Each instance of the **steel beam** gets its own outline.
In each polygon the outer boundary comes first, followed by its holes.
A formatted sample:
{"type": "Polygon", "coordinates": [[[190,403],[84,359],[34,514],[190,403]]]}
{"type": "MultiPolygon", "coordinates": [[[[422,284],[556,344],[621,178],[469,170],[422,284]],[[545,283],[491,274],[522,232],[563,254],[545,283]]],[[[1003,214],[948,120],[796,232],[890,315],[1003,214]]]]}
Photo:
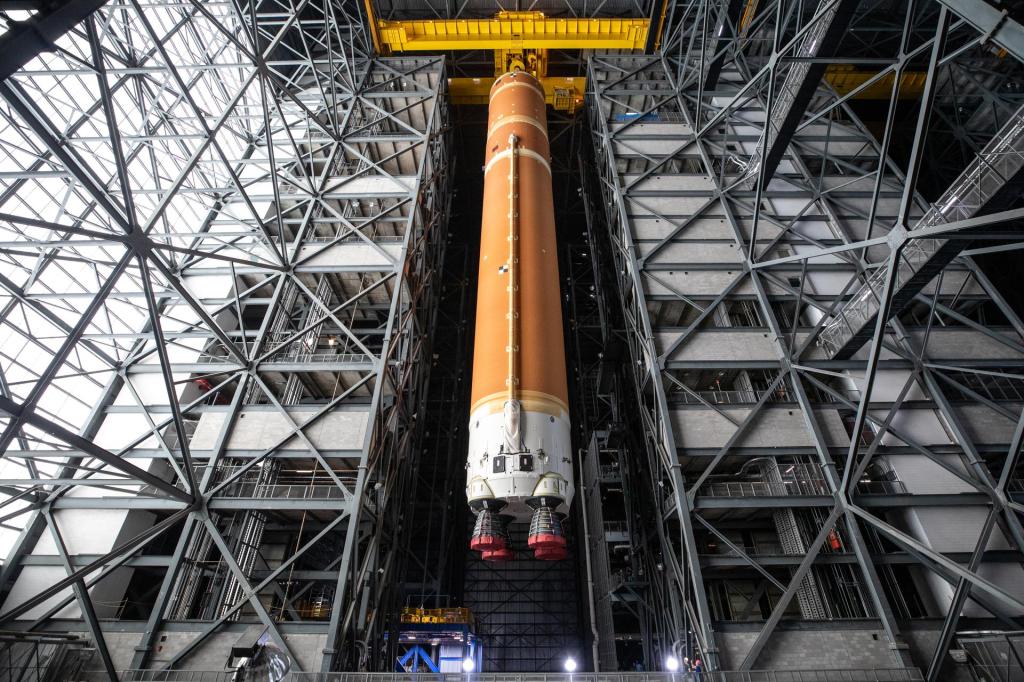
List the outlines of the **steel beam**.
{"type": "MultiPolygon", "coordinates": [[[[48,352],[42,373],[15,357],[5,358],[33,376],[0,403],[10,417],[5,444],[19,443],[6,453],[27,469],[15,486],[49,487],[29,508],[32,519],[76,513],[71,509],[164,509],[175,512],[145,535],[105,556],[67,556],[78,596],[113,566],[160,565],[168,568],[134,661],[143,666],[153,639],[167,624],[165,617],[198,514],[219,517],[261,509],[311,517],[331,519],[328,530],[359,515],[361,532],[385,512],[364,494],[354,499],[339,471],[361,456],[367,464],[366,481],[375,482],[411,444],[405,435],[396,450],[384,450],[388,431],[403,432],[417,405],[403,394],[421,388],[422,344],[406,344],[432,299],[395,282],[399,266],[428,288],[426,249],[444,229],[442,165],[447,139],[428,114],[442,107],[443,72],[437,60],[405,58],[390,63],[361,61],[343,5],[308,1],[278,4],[279,17],[267,15],[272,5],[117,2],[107,22],[92,22],[67,37],[75,49],[0,85],[23,150],[32,149],[40,161],[3,177],[0,218],[10,238],[0,252],[29,265],[6,278],[14,294],[1,317],[7,327],[20,315],[30,321],[23,337],[48,352]],[[293,419],[266,374],[307,374],[312,366],[300,356],[277,357],[321,329],[330,329],[374,361],[313,364],[320,375],[356,372],[326,403],[336,408],[348,403],[368,410],[367,389],[398,392],[394,412],[378,401],[361,451],[317,450],[302,430],[316,422],[292,423],[287,438],[269,451],[238,453],[244,465],[313,456],[335,485],[308,498],[238,498],[219,484],[237,468],[226,442],[248,392],[273,402],[278,415],[293,419]],[[74,434],[75,414],[53,414],[49,390],[71,385],[72,375],[92,382],[91,373],[117,372],[112,391],[136,401],[109,411],[104,403],[95,412],[99,421],[117,414],[144,427],[114,453],[93,444],[94,433],[74,434]],[[308,325],[285,342],[264,324],[259,330],[231,329],[261,305],[271,288],[279,295],[287,281],[318,309],[308,325]],[[352,235],[391,263],[354,294],[344,281],[368,268],[322,266],[316,261],[352,235]],[[204,402],[233,389],[233,404],[217,447],[192,452],[185,422],[211,413],[204,402]],[[386,178],[398,187],[373,214],[352,215],[332,203],[351,197],[352,177],[386,178]],[[100,85],[81,102],[82,122],[64,121],[60,95],[45,109],[48,90],[77,77],[100,85]],[[189,515],[172,556],[148,564],[131,553],[189,515]],[[90,262],[102,274],[112,269],[106,259],[117,265],[87,293],[60,284],[70,263],[90,262]],[[177,362],[202,337],[226,349],[231,364],[177,362]],[[188,484],[188,493],[130,461],[160,459],[188,484]],[[382,327],[366,330],[366,322],[386,317],[399,343],[376,359],[382,327]],[[197,277],[221,278],[234,284],[228,296],[215,299],[193,284],[197,277]],[[155,400],[142,390],[139,374],[148,368],[161,373],[166,396],[155,400]],[[418,195],[388,167],[416,158],[418,195]],[[37,318],[52,321],[65,338],[54,346],[35,330],[37,318]],[[136,490],[145,485],[141,495],[109,497],[64,494],[70,490],[136,490]],[[212,384],[195,399],[179,399],[198,373],[212,384]],[[403,235],[400,261],[372,233],[403,235]],[[263,201],[302,207],[264,217],[263,201]],[[328,295],[344,302],[335,307],[311,281],[333,279],[328,295]],[[307,452],[279,451],[281,443],[297,436],[307,452]],[[22,204],[16,187],[30,186],[37,203],[22,204]],[[401,134],[373,134],[380,124],[395,127],[401,134]],[[140,28],[135,41],[119,29],[130,24],[140,28]],[[171,447],[162,442],[169,425],[178,441],[171,447]],[[69,61],[78,48],[93,60],[69,61]],[[187,47],[203,44],[192,64],[187,47]],[[55,437],[74,448],[66,451],[48,441],[55,437]],[[239,113],[256,101],[258,116],[239,113]],[[315,157],[323,169],[304,166],[303,160],[315,157]],[[50,182],[67,189],[63,203],[50,182]],[[331,243],[321,237],[337,227],[331,243]],[[107,367],[93,370],[97,356],[107,367]],[[277,59],[286,50],[297,59],[277,59]],[[284,190],[301,185],[299,196],[284,190]]],[[[7,578],[23,565],[35,565],[29,553],[38,533],[26,531],[7,578]]],[[[362,610],[371,593],[355,584],[351,598],[362,610]]],[[[0,617],[14,619],[37,602],[31,600],[0,617]]],[[[379,566],[388,569],[392,547],[381,547],[379,566]]],[[[324,390],[306,378],[303,387],[318,398],[324,390]]],[[[72,584],[64,581],[48,590],[44,598],[72,584]]],[[[342,629],[372,628],[364,619],[342,629]]],[[[236,561],[232,579],[245,581],[236,561]]],[[[334,611],[351,611],[343,597],[334,611]]],[[[280,571],[266,578],[275,590],[280,571]]],[[[85,625],[96,625],[84,606],[85,625]]]]}
{"type": "Polygon", "coordinates": [[[944,6],[972,25],[983,37],[985,41],[990,40],[1006,50],[1019,61],[1024,62],[1024,28],[1007,9],[998,9],[985,0],[937,0],[944,6]]]}
{"type": "MultiPolygon", "coordinates": [[[[791,65],[781,86],[776,105],[781,109],[773,109],[770,96],[763,140],[762,151],[751,158],[747,173],[754,176],[757,187],[762,190],[767,188],[801,121],[811,100],[818,88],[827,68],[827,59],[836,54],[860,0],[821,0],[796,51],[797,56],[809,59],[791,65]]],[[[775,65],[770,77],[775,75],[775,65]]]]}
{"type": "Polygon", "coordinates": [[[0,38],[0,82],[5,80],[42,53],[50,52],[56,49],[58,41],[68,32],[105,4],[107,0],[72,0],[64,2],[43,2],[37,12],[27,19],[8,27],[6,32],[0,38]]]}

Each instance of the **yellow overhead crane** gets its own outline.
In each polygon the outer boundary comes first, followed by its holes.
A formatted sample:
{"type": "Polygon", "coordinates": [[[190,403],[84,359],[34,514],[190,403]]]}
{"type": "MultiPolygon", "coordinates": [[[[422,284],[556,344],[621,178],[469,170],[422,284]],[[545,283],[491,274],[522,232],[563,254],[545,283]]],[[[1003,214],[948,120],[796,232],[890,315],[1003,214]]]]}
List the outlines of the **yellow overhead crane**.
{"type": "Polygon", "coordinates": [[[419,51],[484,50],[506,51],[518,53],[548,49],[584,49],[643,50],[646,44],[649,19],[596,18],[592,19],[547,17],[540,11],[501,11],[495,17],[488,19],[452,19],[396,21],[378,20],[377,25],[381,46],[392,52],[419,51]]]}
{"type": "MultiPolygon", "coordinates": [[[[371,0],[364,0],[370,21],[372,40],[378,54],[387,55],[408,52],[493,51],[495,77],[514,69],[528,71],[538,78],[544,86],[547,101],[553,108],[573,113],[584,99],[586,77],[555,77],[547,75],[547,51],[554,49],[641,51],[646,48],[651,22],[645,18],[553,18],[536,11],[502,11],[490,19],[382,20],[375,19],[371,0]]],[[[449,91],[454,104],[486,104],[492,80],[488,78],[461,78],[449,78],[449,91]]],[[[868,80],[875,74],[847,65],[831,65],[824,77],[842,96],[868,80]]],[[[858,99],[885,99],[889,96],[892,80],[890,75],[857,94],[858,99]]],[[[900,98],[914,97],[920,92],[923,75],[906,73],[901,82],[900,98]]],[[[748,0],[742,22],[742,29],[747,29],[758,0],[748,0]]]]}
{"type": "MultiPolygon", "coordinates": [[[[582,101],[585,91],[585,77],[548,77],[547,72],[547,53],[551,49],[612,50],[621,51],[644,50],[650,25],[649,19],[596,18],[592,19],[546,17],[542,12],[523,12],[501,11],[491,19],[453,19],[396,21],[380,20],[372,21],[372,36],[378,53],[384,55],[406,52],[493,51],[495,77],[514,69],[528,71],[537,77],[544,86],[547,100],[555,109],[573,112],[582,101]]],[[[453,78],[448,82],[452,101],[457,104],[486,103],[492,80],[484,78],[453,78]]],[[[373,12],[367,0],[367,12],[373,12]]]]}

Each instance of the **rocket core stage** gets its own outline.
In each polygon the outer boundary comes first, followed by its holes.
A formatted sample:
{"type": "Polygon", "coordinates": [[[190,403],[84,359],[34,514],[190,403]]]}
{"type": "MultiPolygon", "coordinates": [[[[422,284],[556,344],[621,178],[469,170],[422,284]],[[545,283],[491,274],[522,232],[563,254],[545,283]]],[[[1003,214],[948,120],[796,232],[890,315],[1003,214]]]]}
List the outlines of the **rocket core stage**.
{"type": "Polygon", "coordinates": [[[491,87],[486,154],[469,444],[467,460],[467,499],[477,517],[470,548],[481,551],[485,560],[505,560],[513,557],[506,525],[513,520],[531,520],[528,545],[538,559],[555,560],[566,558],[566,543],[561,524],[573,497],[571,444],[558,263],[544,94],[540,83],[528,73],[517,71],[500,76],[491,87]]]}

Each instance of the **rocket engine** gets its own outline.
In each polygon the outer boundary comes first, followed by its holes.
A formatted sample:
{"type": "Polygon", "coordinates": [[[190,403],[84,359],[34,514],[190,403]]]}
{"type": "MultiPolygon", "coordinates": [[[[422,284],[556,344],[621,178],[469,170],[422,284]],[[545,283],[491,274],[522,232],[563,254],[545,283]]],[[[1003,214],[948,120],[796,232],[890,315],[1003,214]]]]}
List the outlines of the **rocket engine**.
{"type": "Polygon", "coordinates": [[[513,558],[507,527],[512,520],[531,520],[528,545],[538,559],[557,560],[566,558],[566,541],[561,524],[573,497],[571,440],[556,241],[544,93],[540,82],[528,73],[517,71],[498,77],[490,91],[472,391],[467,468],[467,499],[477,516],[470,547],[491,561],[513,558]]]}

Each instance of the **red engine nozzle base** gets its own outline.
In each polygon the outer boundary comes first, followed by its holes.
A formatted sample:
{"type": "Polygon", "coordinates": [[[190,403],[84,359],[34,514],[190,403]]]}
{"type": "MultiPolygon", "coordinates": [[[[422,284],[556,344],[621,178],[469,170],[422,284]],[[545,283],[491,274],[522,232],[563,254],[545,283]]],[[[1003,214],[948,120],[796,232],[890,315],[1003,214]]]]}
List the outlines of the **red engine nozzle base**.
{"type": "Polygon", "coordinates": [[[515,556],[514,552],[510,548],[506,547],[498,550],[488,551],[484,551],[481,558],[485,561],[494,562],[505,562],[514,560],[515,556]]]}
{"type": "Polygon", "coordinates": [[[568,557],[567,549],[563,546],[548,546],[546,547],[540,547],[535,550],[534,557],[539,560],[550,561],[559,561],[567,559],[568,557]]]}
{"type": "Polygon", "coordinates": [[[485,509],[478,512],[470,545],[471,550],[487,553],[494,553],[508,550],[509,543],[501,521],[494,512],[485,509]]]}
{"type": "Polygon", "coordinates": [[[504,539],[499,536],[480,536],[478,537],[473,537],[470,542],[470,549],[482,552],[493,552],[505,549],[504,539]]]}
{"type": "Polygon", "coordinates": [[[548,506],[540,506],[534,513],[531,522],[527,545],[534,551],[534,555],[537,559],[553,561],[567,559],[567,543],[559,516],[548,506]]]}

